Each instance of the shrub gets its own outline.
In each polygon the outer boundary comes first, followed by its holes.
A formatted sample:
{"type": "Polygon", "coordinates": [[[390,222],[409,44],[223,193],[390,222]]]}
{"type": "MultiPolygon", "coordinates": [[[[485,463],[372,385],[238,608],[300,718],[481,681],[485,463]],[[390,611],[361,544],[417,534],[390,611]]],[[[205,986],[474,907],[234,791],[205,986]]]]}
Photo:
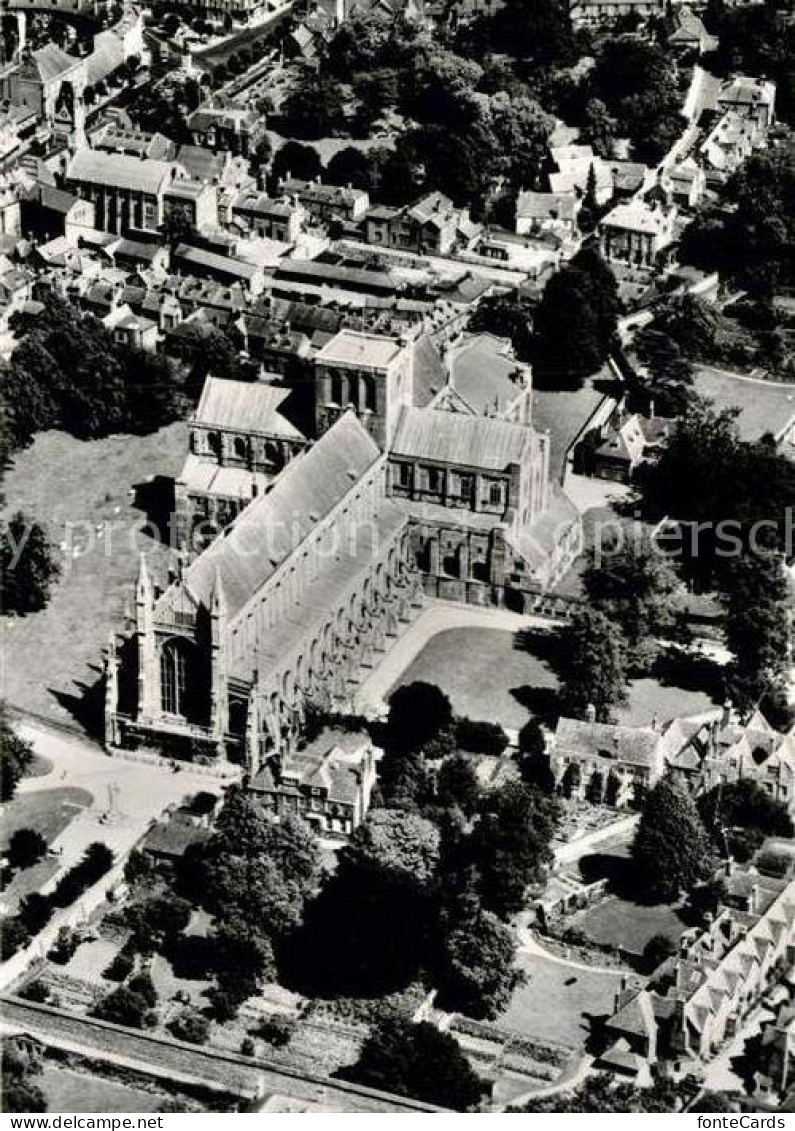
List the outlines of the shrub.
{"type": "Polygon", "coordinates": [[[461,747],[471,752],[499,756],[504,750],[508,744],[508,736],[500,725],[492,722],[472,720],[468,718],[459,718],[456,723],[456,740],[461,747]]]}
{"type": "Polygon", "coordinates": [[[113,990],[97,1004],[94,1010],[94,1015],[101,1019],[131,1028],[143,1029],[152,1026],[156,1020],[155,1014],[148,1008],[147,1003],[141,995],[134,992],[127,986],[122,985],[113,990]]]}
{"type": "Polygon", "coordinates": [[[43,836],[34,829],[22,828],[13,833],[9,841],[7,854],[9,863],[13,868],[25,869],[39,862],[47,852],[47,843],[43,836]]]}
{"type": "Polygon", "coordinates": [[[81,940],[78,932],[67,926],[62,926],[59,930],[54,944],[48,954],[51,961],[64,965],[68,963],[78,948],[81,940]]]}
{"type": "Polygon", "coordinates": [[[50,995],[49,989],[43,981],[39,979],[34,979],[18,990],[18,996],[26,1000],[38,1003],[44,1003],[49,999],[50,995]]]}
{"type": "Polygon", "coordinates": [[[173,1035],[179,1040],[195,1044],[205,1044],[209,1036],[209,1023],[207,1019],[195,1011],[186,1011],[177,1017],[170,1023],[169,1028],[173,1035]]]}
{"type": "Polygon", "coordinates": [[[50,921],[53,910],[50,898],[38,892],[33,892],[21,900],[18,918],[32,936],[36,934],[50,921]]]}
{"type": "Polygon", "coordinates": [[[254,1057],[256,1049],[255,1043],[251,1037],[245,1037],[241,1044],[241,1054],[245,1056],[254,1057]]]}
{"type": "Polygon", "coordinates": [[[262,1021],[256,1033],[275,1048],[283,1048],[289,1043],[295,1032],[297,1023],[294,1018],[274,1015],[262,1021]]]}
{"type": "Polygon", "coordinates": [[[102,976],[107,979],[118,982],[122,982],[132,973],[135,964],[134,957],[125,950],[121,950],[111,961],[102,973],[102,976]]]}

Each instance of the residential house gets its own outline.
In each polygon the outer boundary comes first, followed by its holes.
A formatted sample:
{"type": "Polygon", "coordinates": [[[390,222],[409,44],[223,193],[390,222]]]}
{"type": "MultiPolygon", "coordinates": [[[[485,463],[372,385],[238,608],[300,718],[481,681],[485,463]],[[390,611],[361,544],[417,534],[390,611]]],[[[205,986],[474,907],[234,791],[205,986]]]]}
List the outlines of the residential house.
{"type": "Polygon", "coordinates": [[[359,221],[364,218],[369,207],[369,196],[364,190],[325,184],[320,181],[303,181],[289,176],[279,181],[279,191],[281,195],[296,198],[303,206],[313,222],[325,225],[333,221],[348,223],[359,221]]]}
{"type": "Polygon", "coordinates": [[[545,232],[550,232],[564,239],[572,239],[577,231],[577,218],[581,205],[581,201],[574,191],[562,193],[524,191],[517,194],[515,230],[519,235],[533,235],[545,232]]]}
{"type": "Polygon", "coordinates": [[[625,263],[632,266],[647,268],[653,267],[662,253],[674,242],[676,231],[675,225],[676,209],[657,204],[649,204],[644,200],[636,198],[626,203],[619,204],[603,217],[598,226],[601,253],[608,262],[625,263]]]}
{"type": "Polygon", "coordinates": [[[276,821],[291,816],[303,818],[320,836],[349,837],[364,820],[369,809],[376,780],[376,764],[382,753],[365,733],[334,730],[324,730],[312,743],[285,756],[278,764],[268,762],[249,780],[248,791],[276,821]]]}
{"type": "Polygon", "coordinates": [[[299,201],[287,198],[273,199],[266,194],[250,190],[234,197],[230,206],[231,213],[235,222],[246,231],[254,232],[261,237],[287,244],[294,244],[304,227],[308,214],[304,206],[299,201]]]}
{"type": "Polygon", "coordinates": [[[467,210],[456,208],[450,199],[440,192],[432,192],[411,205],[400,208],[373,208],[366,217],[366,240],[376,245],[407,250],[419,254],[449,255],[458,247],[469,248],[482,230],[482,226],[472,222],[467,210]]]}

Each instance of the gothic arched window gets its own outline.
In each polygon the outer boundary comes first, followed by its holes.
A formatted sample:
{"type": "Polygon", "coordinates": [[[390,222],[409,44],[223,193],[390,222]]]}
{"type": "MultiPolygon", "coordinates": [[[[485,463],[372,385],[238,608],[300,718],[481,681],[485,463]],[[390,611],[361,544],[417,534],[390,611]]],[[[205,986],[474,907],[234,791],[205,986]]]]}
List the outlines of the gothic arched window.
{"type": "Polygon", "coordinates": [[[161,653],[161,707],[166,714],[187,716],[189,660],[191,647],[188,642],[177,638],[169,639],[163,646],[161,653]]]}
{"type": "Polygon", "coordinates": [[[248,458],[248,441],[242,437],[235,437],[233,445],[235,457],[238,459],[245,460],[248,458]]]}

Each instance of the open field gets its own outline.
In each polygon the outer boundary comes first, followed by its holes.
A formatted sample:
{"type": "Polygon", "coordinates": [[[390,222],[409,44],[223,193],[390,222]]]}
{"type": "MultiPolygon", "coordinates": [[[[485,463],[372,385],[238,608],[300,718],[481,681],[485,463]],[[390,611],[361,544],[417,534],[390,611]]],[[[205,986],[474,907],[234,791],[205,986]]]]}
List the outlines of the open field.
{"type": "Polygon", "coordinates": [[[507,1009],[498,1019],[499,1024],[534,1039],[551,1041],[577,1048],[584,1046],[591,1030],[591,1019],[603,1018],[614,1011],[615,995],[620,984],[620,974],[603,973],[574,967],[540,955],[520,953],[517,965],[527,974],[527,983],[516,990],[507,1009]]]}
{"type": "Polygon", "coordinates": [[[180,422],[147,437],[120,435],[84,443],[56,430],[39,435],[31,446],[17,455],[5,479],[6,513],[21,509],[43,524],[63,555],[63,575],[46,610],[21,618],[2,618],[4,636],[2,694],[10,704],[65,722],[72,714],[85,722],[85,691],[95,685],[101,673],[102,652],[112,628],[120,627],[126,602],[130,602],[140,550],[149,553],[154,570],[164,569],[168,550],[142,530],[147,516],[135,506],[135,486],[154,476],[174,476],[180,469],[186,447],[186,426],[180,422]]]}

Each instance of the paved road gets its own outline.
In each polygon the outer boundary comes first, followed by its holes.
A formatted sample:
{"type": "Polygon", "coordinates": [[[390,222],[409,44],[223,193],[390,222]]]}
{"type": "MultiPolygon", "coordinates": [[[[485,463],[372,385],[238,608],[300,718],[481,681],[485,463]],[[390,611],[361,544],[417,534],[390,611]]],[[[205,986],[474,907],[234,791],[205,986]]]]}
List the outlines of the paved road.
{"type": "Polygon", "coordinates": [[[78,1017],[44,1006],[33,1005],[9,995],[2,997],[2,1024],[37,1036],[46,1044],[184,1083],[200,1083],[207,1087],[250,1097],[279,1093],[320,1103],[332,1111],[357,1113],[380,1112],[430,1112],[442,1110],[418,1102],[318,1075],[308,1074],[259,1058],[245,1058],[154,1036],[91,1019],[78,1017]]]}
{"type": "MultiPolygon", "coordinates": [[[[80,787],[91,793],[94,799],[92,805],[75,817],[54,842],[53,847],[61,852],[62,870],[72,867],[92,841],[103,840],[116,854],[117,859],[126,855],[154,819],[168,807],[201,790],[219,792],[221,787],[217,779],[185,769],[174,774],[167,764],[138,763],[110,756],[88,738],[60,731],[35,721],[24,719],[14,723],[19,734],[32,743],[36,751],[52,763],[52,771],[45,775],[23,779],[17,792],[20,797],[63,786],[80,787]]],[[[57,882],[58,872],[52,879],[50,886],[57,882]]]]}

